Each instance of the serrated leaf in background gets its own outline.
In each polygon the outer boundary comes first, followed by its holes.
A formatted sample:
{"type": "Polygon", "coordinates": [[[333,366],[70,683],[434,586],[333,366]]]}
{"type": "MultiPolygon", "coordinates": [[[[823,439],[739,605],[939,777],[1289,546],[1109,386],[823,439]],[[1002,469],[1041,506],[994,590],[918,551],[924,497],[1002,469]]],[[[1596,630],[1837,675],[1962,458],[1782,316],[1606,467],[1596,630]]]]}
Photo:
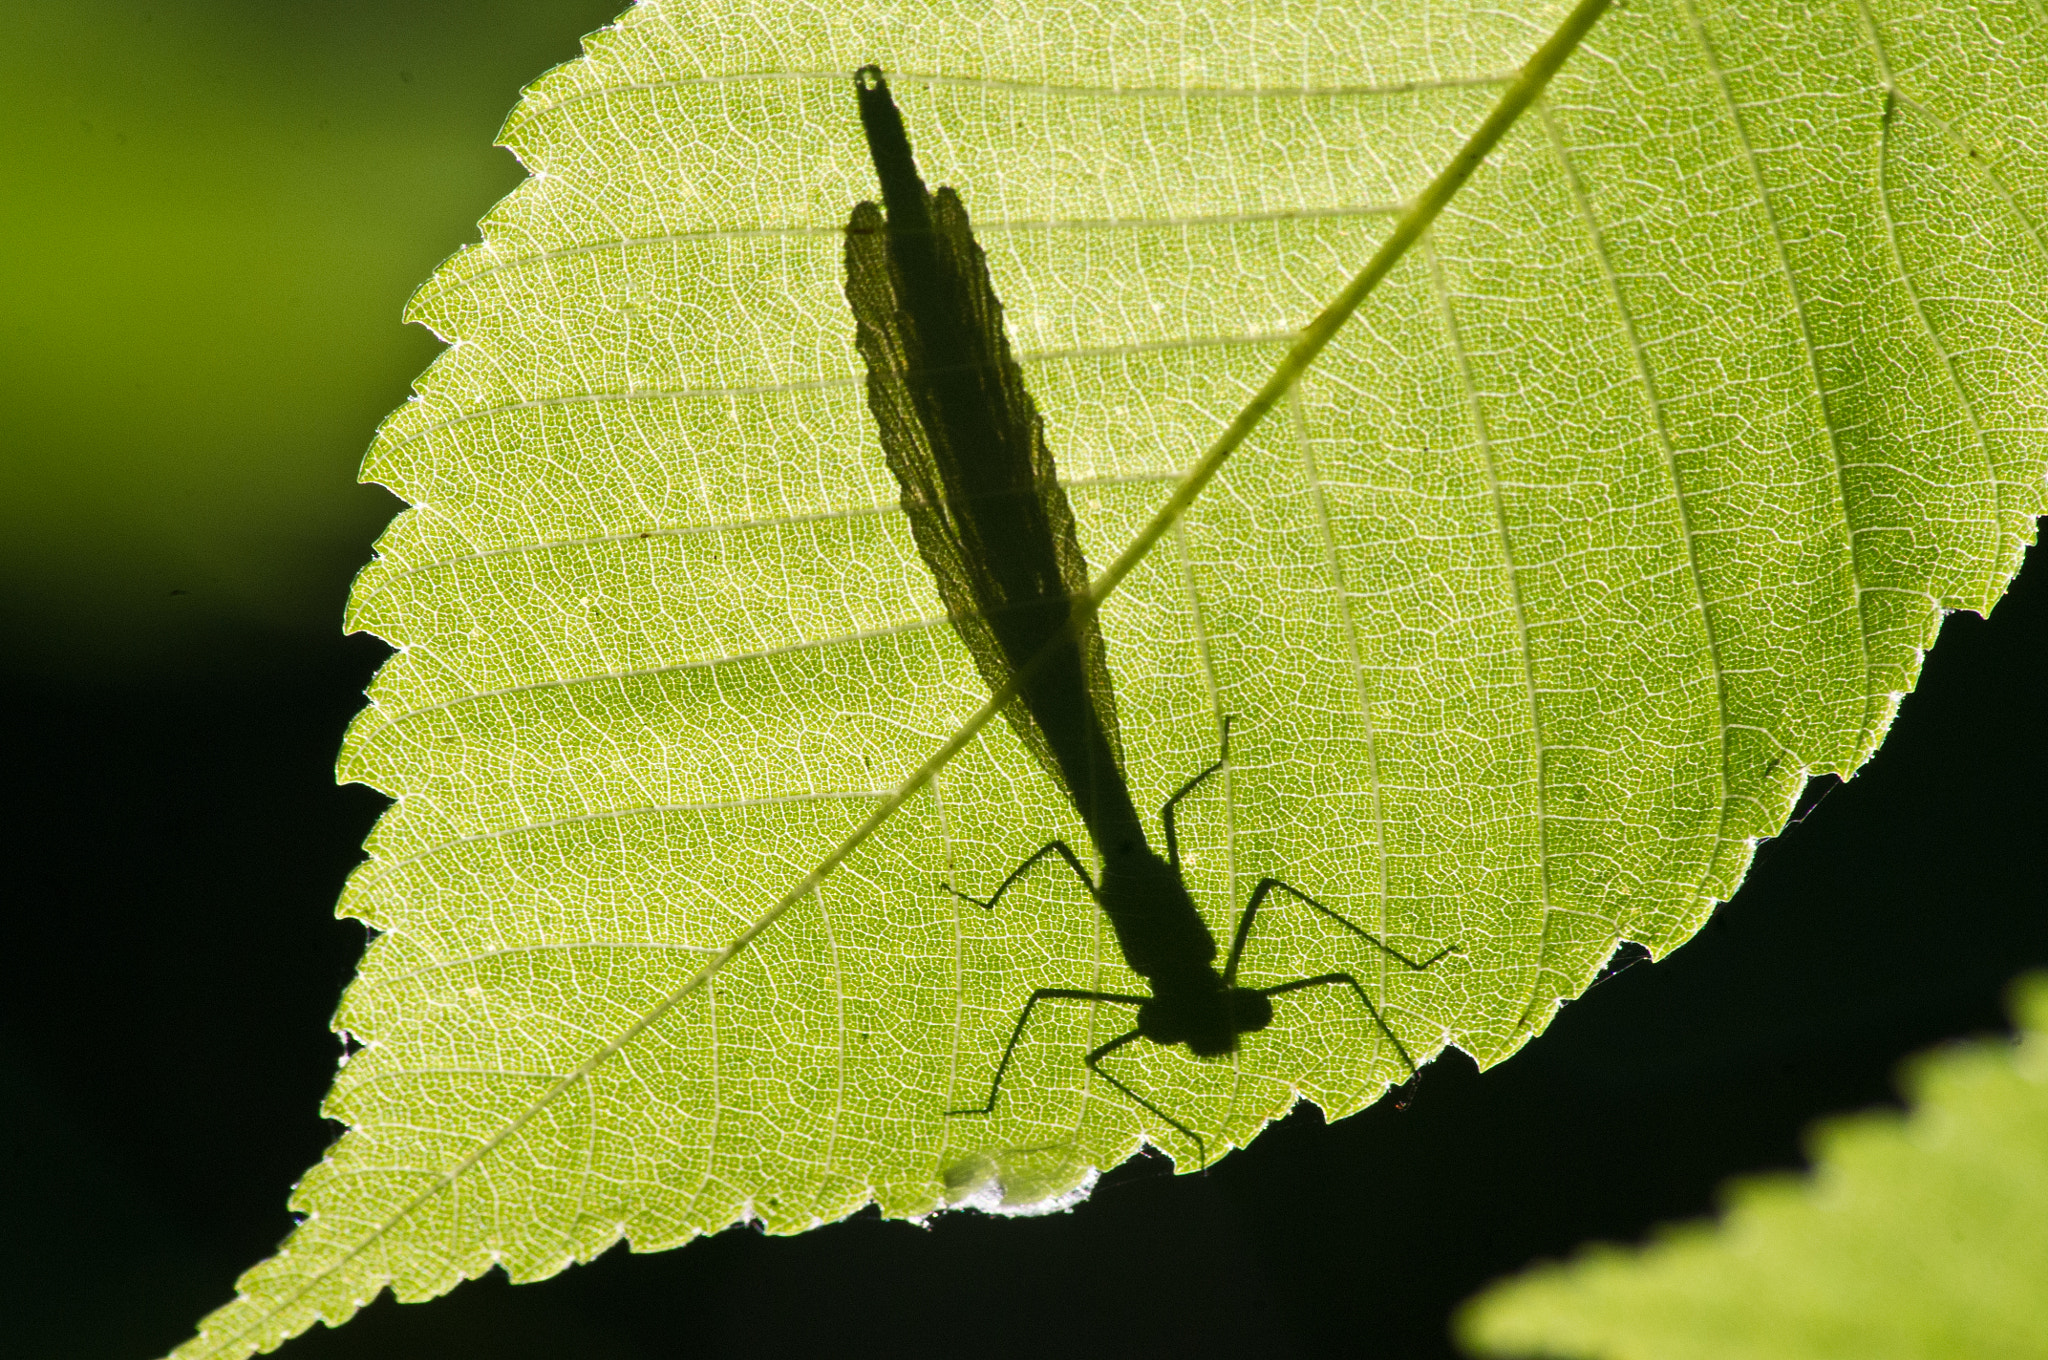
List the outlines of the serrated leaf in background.
{"type": "Polygon", "coordinates": [[[1953,1046],[1917,1057],[1904,1074],[1909,1113],[1864,1115],[1823,1124],[1813,1137],[1813,1175],[1736,1182],[1721,1224],[1673,1228],[1639,1251],[1601,1246],[1504,1282],[1469,1304],[1459,1324],[1467,1345],[1483,1355],[1583,1357],[1594,1360],[1875,1360],[1978,1356],[2017,1360],[2048,1355],[2048,976],[2032,975],[2013,990],[2018,1040],[1953,1046]]]}

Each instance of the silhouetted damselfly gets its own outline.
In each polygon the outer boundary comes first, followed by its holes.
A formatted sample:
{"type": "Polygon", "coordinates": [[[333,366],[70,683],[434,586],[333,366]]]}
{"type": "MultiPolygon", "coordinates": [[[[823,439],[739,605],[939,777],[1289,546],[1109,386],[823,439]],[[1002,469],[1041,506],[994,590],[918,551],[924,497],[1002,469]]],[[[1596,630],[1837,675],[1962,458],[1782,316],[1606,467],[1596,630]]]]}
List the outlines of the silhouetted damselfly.
{"type": "Polygon", "coordinates": [[[1273,1019],[1272,997],[1324,986],[1348,987],[1413,1074],[1416,1064],[1363,986],[1350,972],[1334,971],[1266,987],[1241,986],[1237,974],[1258,913],[1275,892],[1301,903],[1409,969],[1425,969],[1453,950],[1412,960],[1311,896],[1272,876],[1257,882],[1219,973],[1216,944],[1183,879],[1176,823],[1177,806],[1227,761],[1230,722],[1223,719],[1223,755],[1177,790],[1162,808],[1165,857],[1152,849],[1126,779],[1105,644],[1093,613],[1075,608],[1087,591],[1088,571],[1039,416],[1006,340],[1001,307],[960,197],[948,186],[929,193],[916,167],[904,124],[880,68],[868,65],[854,75],[861,122],[882,189],[883,206],[860,202],[846,227],[847,290],[868,375],[867,395],[919,552],[934,575],[952,623],[993,691],[1024,677],[1005,715],[1029,751],[1071,799],[1102,861],[1097,877],[1066,841],[1054,838],[1028,857],[985,899],[955,894],[989,910],[1039,861],[1056,856],[1075,873],[1108,919],[1127,964],[1151,986],[1150,994],[1049,987],[1032,992],[1012,1029],[984,1103],[951,1114],[991,1114],[1032,1014],[1042,1002],[1079,1001],[1135,1008],[1134,1027],[1087,1052],[1085,1064],[1128,1098],[1188,1138],[1206,1161],[1202,1137],[1102,1066],[1107,1058],[1137,1040],[1185,1046],[1200,1059],[1224,1058],[1273,1019]]]}

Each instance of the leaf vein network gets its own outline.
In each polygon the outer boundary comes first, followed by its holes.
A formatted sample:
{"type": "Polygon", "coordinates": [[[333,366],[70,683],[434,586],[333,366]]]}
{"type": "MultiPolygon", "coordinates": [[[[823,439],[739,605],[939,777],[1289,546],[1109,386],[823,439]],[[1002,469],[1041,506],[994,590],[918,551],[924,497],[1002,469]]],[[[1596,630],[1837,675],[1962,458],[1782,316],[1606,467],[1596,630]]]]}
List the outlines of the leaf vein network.
{"type": "MultiPolygon", "coordinates": [[[[1821,406],[1820,414],[1834,468],[1835,499],[1845,538],[1846,563],[1854,590],[1860,663],[1866,692],[1875,678],[1869,643],[1869,622],[1863,599],[1865,589],[1859,553],[1859,532],[1850,512],[1846,462],[1840,442],[1841,430],[1824,384],[1807,305],[1791,262],[1784,232],[1743,115],[1743,105],[1737,100],[1725,68],[1693,0],[1681,0],[1691,34],[1721,98],[1756,195],[1796,319],[1811,386],[1821,406]]],[[[1871,739],[1876,696],[1866,696],[1863,729],[1858,735],[1859,749],[1871,739]]]]}
{"type": "MultiPolygon", "coordinates": [[[[841,523],[859,519],[900,514],[899,504],[889,501],[752,519],[659,526],[566,538],[533,540],[429,558],[416,564],[402,563],[395,558],[379,559],[379,569],[395,577],[425,576],[469,563],[576,548],[623,544],[652,539],[734,534],[820,523],[841,523]]],[[[1179,469],[1060,478],[1065,487],[1107,487],[1178,482],[1179,469]]]]}
{"type": "MultiPolygon", "coordinates": [[[[1385,782],[1380,766],[1380,733],[1353,604],[1353,589],[1343,565],[1335,527],[1329,513],[1326,483],[1316,455],[1298,385],[1287,393],[1291,422],[1302,455],[1305,483],[1326,568],[1329,572],[1345,650],[1366,739],[1366,770],[1373,823],[1378,896],[1376,924],[1382,933],[1386,932],[1391,870],[1384,811],[1385,782]]],[[[1386,974],[1384,955],[1379,957],[1383,993],[1386,974]]]]}
{"type": "Polygon", "coordinates": [[[601,684],[722,667],[832,649],[884,638],[902,636],[949,626],[946,617],[910,619],[884,626],[801,640],[781,646],[615,670],[563,676],[459,694],[435,702],[379,713],[393,727],[428,714],[453,710],[472,703],[548,690],[575,690],[601,684]]]}
{"type": "Polygon", "coordinates": [[[510,945],[464,956],[436,960],[418,967],[380,977],[380,982],[395,983],[411,981],[507,957],[561,952],[642,951],[653,953],[680,953],[706,955],[717,953],[722,946],[686,944],[652,941],[621,941],[592,939],[559,941],[522,945],[510,945]]]}
{"type": "Polygon", "coordinates": [[[1532,802],[1537,835],[1536,866],[1543,919],[1542,940],[1531,976],[1529,997],[1516,1025],[1527,1031],[1542,993],[1542,981],[1554,952],[1552,929],[1557,912],[1550,880],[1549,823],[1540,691],[1535,672],[1533,648],[1502,480],[1484,407],[1484,396],[1472,370],[1471,353],[1462,336],[1455,302],[1443,269],[1442,259],[1432,240],[1426,238],[1417,244],[1427,267],[1430,286],[1436,300],[1460,387],[1464,392],[1482,479],[1493,509],[1495,534],[1500,550],[1507,601],[1517,641],[1530,724],[1532,802]]]}
{"type": "MultiPolygon", "coordinates": [[[[1017,91],[1070,97],[1199,100],[1382,98],[1439,91],[1498,88],[1512,83],[1520,70],[1462,76],[1443,76],[1375,84],[1239,86],[1057,83],[1016,78],[922,73],[893,68],[889,78],[902,85],[1017,91]]],[[[844,71],[780,69],[679,76],[661,80],[608,83],[580,91],[551,103],[531,103],[527,117],[538,120],[589,102],[603,102],[614,96],[738,84],[812,84],[842,90],[846,79],[844,71]]]]}
{"type": "Polygon", "coordinates": [[[1969,428],[1992,492],[1992,512],[1984,528],[1990,550],[1980,554],[1986,569],[1981,598],[1987,600],[1997,597],[2001,555],[1997,550],[2007,498],[1981,417],[1957,370],[1955,358],[1935,328],[1920,289],[1908,267],[1899,239],[1899,223],[1892,204],[1892,133],[1896,115],[1904,105],[1899,98],[1885,49],[1865,0],[1858,0],[1859,15],[1885,85],[1885,106],[1880,123],[1877,186],[1890,261],[1910,304],[1916,321],[1939,362],[1941,372],[1969,428]]]}
{"type": "MultiPolygon", "coordinates": [[[[434,435],[479,420],[522,412],[591,404],[628,403],[650,401],[709,400],[852,389],[864,384],[865,379],[849,371],[845,376],[726,387],[639,388],[611,393],[568,392],[471,408],[444,419],[423,424],[381,443],[379,451],[409,448],[434,435]]],[[[1105,345],[1053,347],[1020,353],[1021,363],[1181,352],[1209,348],[1247,348],[1291,343],[1298,332],[1291,330],[1230,335],[1207,335],[1105,345]]]]}
{"type": "MultiPolygon", "coordinates": [[[[1733,808],[1730,781],[1731,704],[1728,673],[1701,565],[1690,497],[1676,454],[1666,403],[1612,255],[1605,230],[1571,152],[1571,148],[1546,99],[1538,99],[1534,106],[1540,125],[1553,150],[1586,232],[1592,257],[1599,268],[1613,313],[1623,334],[1664,468],[1670,481],[1692,596],[1699,616],[1715,693],[1717,731],[1721,754],[1716,770],[1719,810],[1714,849],[1704,856],[1692,897],[1695,903],[1706,896],[1733,808]]],[[[1626,923],[1612,922],[1618,932],[1626,923]]]]}
{"type": "MultiPolygon", "coordinates": [[[[536,266],[654,246],[701,241],[803,239],[816,238],[838,244],[844,240],[845,225],[786,224],[751,227],[712,226],[589,241],[545,250],[501,255],[488,246],[477,248],[477,254],[487,258],[445,291],[451,296],[467,293],[483,280],[519,273],[536,266]]],[[[1277,222],[1337,220],[1397,216],[1406,206],[1405,202],[1348,204],[1248,212],[1105,218],[1074,217],[975,219],[976,237],[1036,231],[1148,231],[1277,222]]]]}
{"type": "Polygon", "coordinates": [[[887,789],[848,789],[684,803],[646,804],[596,810],[553,819],[532,820],[469,835],[441,840],[409,856],[381,861],[371,860],[358,872],[371,882],[389,872],[407,868],[453,850],[556,827],[676,813],[733,811],[752,808],[812,803],[872,800],[887,796],[887,789]]]}

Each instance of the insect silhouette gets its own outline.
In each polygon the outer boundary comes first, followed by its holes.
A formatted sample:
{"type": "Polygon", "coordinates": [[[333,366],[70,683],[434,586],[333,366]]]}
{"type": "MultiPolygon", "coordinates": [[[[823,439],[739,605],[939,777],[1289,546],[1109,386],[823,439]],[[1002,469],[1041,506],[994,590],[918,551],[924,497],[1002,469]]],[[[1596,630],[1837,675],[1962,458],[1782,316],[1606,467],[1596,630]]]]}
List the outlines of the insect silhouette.
{"type": "Polygon", "coordinates": [[[1005,719],[1072,802],[1101,859],[1098,877],[1063,839],[1052,839],[1020,863],[985,900],[947,889],[990,911],[1036,864],[1056,856],[1076,875],[1109,921],[1128,966],[1150,985],[1149,994],[1052,987],[1035,989],[1017,1017],[983,1103],[949,1115],[991,1114],[1032,1014],[1043,1003],[1070,1001],[1134,1007],[1133,1027],[1088,1052],[1083,1062],[1114,1088],[1190,1140],[1204,1163],[1207,1149],[1200,1135],[1104,1067],[1105,1060],[1139,1039],[1216,1060],[1236,1052],[1241,1037],[1273,1022],[1273,998],[1322,986],[1348,988],[1414,1074],[1414,1061],[1357,978],[1339,970],[1264,987],[1241,986],[1237,974],[1259,912],[1276,893],[1308,907],[1403,966],[1420,971],[1455,949],[1412,960],[1308,894],[1274,877],[1261,878],[1248,899],[1220,971],[1217,944],[1184,882],[1175,816],[1180,805],[1227,762],[1230,719],[1222,720],[1222,753],[1166,800],[1160,815],[1166,854],[1153,849],[1126,778],[1106,646],[1093,612],[1076,607],[1088,588],[1088,571],[1042,423],[1005,336],[1002,309],[963,204],[951,186],[928,191],[917,169],[903,121],[881,69],[870,64],[853,77],[860,116],[883,201],[856,205],[845,231],[846,288],[867,373],[867,397],[920,554],[932,571],[953,625],[992,691],[1022,678],[1005,719]]]}

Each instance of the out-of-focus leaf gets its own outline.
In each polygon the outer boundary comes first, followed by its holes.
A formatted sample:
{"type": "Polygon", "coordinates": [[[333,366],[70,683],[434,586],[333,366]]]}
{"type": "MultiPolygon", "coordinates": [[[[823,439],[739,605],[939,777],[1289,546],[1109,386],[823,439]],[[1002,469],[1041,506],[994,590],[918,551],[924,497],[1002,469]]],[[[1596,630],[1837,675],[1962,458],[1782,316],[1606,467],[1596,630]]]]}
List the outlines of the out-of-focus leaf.
{"type": "Polygon", "coordinates": [[[1468,1306],[1460,1325],[1467,1345],[1487,1356],[1582,1357],[1586,1360],[1929,1360],[1978,1356],[2014,1360],[2048,1356],[2048,975],[2035,975],[2016,988],[2017,1043],[1983,1042],[1923,1054],[1905,1073],[1910,1113],[1863,1115],[1826,1124],[1815,1135],[1811,1176],[1762,1178],[1736,1184],[1721,1223],[1675,1228],[1642,1250],[1591,1247],[1568,1264],[1543,1266],[1496,1286],[1468,1306]]]}

